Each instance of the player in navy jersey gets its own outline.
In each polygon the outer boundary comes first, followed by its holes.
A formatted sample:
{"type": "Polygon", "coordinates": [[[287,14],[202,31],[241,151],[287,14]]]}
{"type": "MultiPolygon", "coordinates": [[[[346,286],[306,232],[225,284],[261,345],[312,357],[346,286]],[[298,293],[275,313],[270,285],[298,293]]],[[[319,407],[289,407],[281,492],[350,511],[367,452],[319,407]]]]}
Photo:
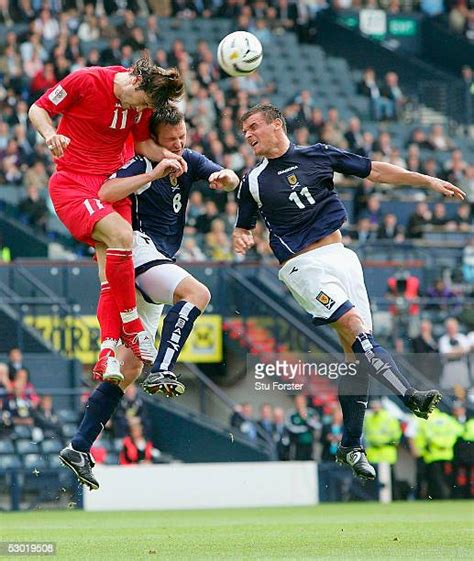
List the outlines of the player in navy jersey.
{"type": "MultiPolygon", "coordinates": [[[[192,329],[194,322],[210,301],[210,290],[175,263],[174,257],[181,244],[185,223],[185,216],[189,193],[194,181],[207,180],[210,188],[230,191],[237,187],[239,179],[232,170],[225,169],[198,153],[185,148],[186,132],[184,117],[176,108],[169,106],[153,116],[150,126],[153,139],[176,155],[183,156],[188,170],[177,178],[173,172],[180,173],[179,163],[169,159],[163,160],[157,165],[142,157],[135,157],[114,174],[99,190],[100,200],[112,203],[130,195],[132,199],[134,239],[133,254],[136,277],[138,313],[146,330],[154,341],[164,304],[172,305],[163,322],[157,358],[143,386],[148,393],[162,392],[168,397],[178,396],[185,391],[185,387],[172,371],[180,352],[192,329]]],[[[103,427],[111,417],[125,390],[141,373],[143,364],[126,347],[120,346],[117,352],[117,359],[123,363],[114,401],[105,402],[98,399],[94,411],[87,410],[79,428],[71,443],[74,450],[89,450],[103,427]]],[[[82,483],[96,490],[99,485],[92,472],[92,466],[86,452],[83,463],[68,464],[82,483]]]]}
{"type": "Polygon", "coordinates": [[[344,430],[336,461],[350,466],[356,476],[366,479],[375,479],[375,470],[368,462],[361,444],[362,429],[368,398],[369,374],[391,389],[416,416],[427,418],[442,397],[437,390],[417,391],[399,370],[390,354],[376,342],[372,334],[372,322],[369,302],[360,262],[355,252],[343,246],[340,228],[347,218],[347,212],[334,189],[333,172],[369,179],[374,182],[425,187],[447,196],[463,200],[464,192],[448,182],[410,171],[388,163],[374,161],[321,143],[305,147],[293,145],[287,135],[285,121],[280,111],[272,105],[256,105],[241,117],[242,130],[254,153],[263,158],[244,178],[239,189],[239,213],[233,236],[233,245],[236,252],[243,254],[254,244],[252,232],[259,213],[269,230],[271,248],[281,264],[279,276],[296,300],[313,318],[314,325],[329,324],[335,328],[347,359],[353,361],[357,357],[365,370],[353,377],[343,376],[339,385],[339,397],[344,419],[344,430]]]}
{"type": "MultiPolygon", "coordinates": [[[[163,392],[168,397],[182,394],[185,390],[184,386],[172,371],[180,352],[192,329],[194,322],[209,303],[210,295],[208,289],[194,278],[184,269],[174,263],[174,257],[181,245],[184,230],[189,193],[194,182],[207,179],[211,188],[231,191],[237,187],[239,179],[233,171],[222,167],[201,154],[186,148],[186,127],[183,115],[172,105],[154,115],[150,126],[153,137],[175,154],[183,157],[188,167],[187,171],[178,178],[172,172],[169,177],[152,180],[153,164],[144,157],[136,157],[116,173],[101,189],[100,196],[107,201],[117,200],[131,194],[132,202],[132,223],[135,239],[133,252],[137,286],[140,293],[138,297],[138,312],[148,331],[155,338],[163,304],[173,305],[164,320],[157,357],[142,387],[149,393],[163,392]]],[[[122,349],[126,379],[136,378],[141,370],[141,366],[126,349],[122,349]]],[[[177,165],[171,159],[169,163],[179,172],[177,165]]]]}

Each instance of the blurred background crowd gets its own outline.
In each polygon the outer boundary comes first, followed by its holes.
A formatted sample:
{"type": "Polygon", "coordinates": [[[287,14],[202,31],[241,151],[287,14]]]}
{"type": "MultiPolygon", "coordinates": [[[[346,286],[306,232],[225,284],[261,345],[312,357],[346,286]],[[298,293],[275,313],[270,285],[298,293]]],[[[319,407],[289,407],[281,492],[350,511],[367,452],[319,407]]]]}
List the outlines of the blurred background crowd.
{"type": "MultiPolygon", "coordinates": [[[[390,14],[415,12],[439,19],[443,27],[474,43],[474,4],[468,0],[335,0],[257,0],[251,3],[240,0],[0,0],[0,212],[20,222],[35,237],[56,243],[56,256],[72,259],[90,254],[86,247],[72,242],[58,222],[47,196],[47,183],[54,166],[47,148],[28,122],[27,109],[41,94],[75,69],[97,65],[132,65],[145,49],[160,66],[178,66],[185,80],[186,96],[182,103],[188,129],[188,146],[242,175],[256,163],[238,128],[238,117],[256,102],[273,101],[283,108],[291,137],[297,145],[322,142],[453,182],[467,192],[467,202],[456,205],[418,189],[386,186],[336,175],[337,190],[348,209],[349,219],[343,231],[345,243],[355,248],[364,259],[396,259],[400,269],[385,281],[376,272],[368,281],[377,332],[397,350],[433,357],[428,370],[452,399],[451,410],[435,415],[423,425],[388,404],[374,400],[367,418],[365,443],[371,462],[395,464],[400,454],[408,455],[417,466],[417,479],[406,487],[393,469],[393,484],[397,496],[445,498],[474,497],[474,468],[464,443],[474,441],[474,383],[474,307],[472,303],[474,280],[474,156],[473,133],[474,81],[472,68],[465,64],[460,75],[465,93],[464,122],[455,124],[433,111],[426,120],[419,119],[420,100],[415,97],[413,84],[403,81],[393,69],[351,68],[344,60],[330,57],[317,45],[319,13],[329,10],[336,12],[379,8],[390,14]],[[255,33],[263,43],[265,54],[261,72],[234,80],[223,75],[216,62],[216,43],[225,33],[219,25],[225,19],[229,24],[226,30],[243,29],[255,33]],[[422,270],[412,260],[421,257],[431,264],[422,270]]],[[[18,349],[13,349],[8,364],[0,364],[0,432],[0,452],[15,462],[14,451],[22,455],[23,466],[56,466],[58,452],[75,431],[80,412],[55,409],[51,395],[37,395],[18,349]]],[[[250,440],[271,442],[277,459],[332,461],[341,435],[341,413],[334,398],[298,396],[293,411],[263,403],[257,415],[247,402],[236,407],[229,424],[250,440]]],[[[234,261],[230,240],[237,208],[234,194],[218,193],[200,184],[190,195],[184,241],[177,259],[191,262],[234,261]]],[[[151,443],[144,405],[135,388],[129,388],[120,409],[92,452],[99,463],[165,462],[175,460],[151,443]]],[[[245,259],[275,265],[264,226],[259,222],[255,231],[256,245],[245,259]]],[[[0,261],[8,262],[18,257],[4,240],[6,232],[0,230],[0,261]]]]}

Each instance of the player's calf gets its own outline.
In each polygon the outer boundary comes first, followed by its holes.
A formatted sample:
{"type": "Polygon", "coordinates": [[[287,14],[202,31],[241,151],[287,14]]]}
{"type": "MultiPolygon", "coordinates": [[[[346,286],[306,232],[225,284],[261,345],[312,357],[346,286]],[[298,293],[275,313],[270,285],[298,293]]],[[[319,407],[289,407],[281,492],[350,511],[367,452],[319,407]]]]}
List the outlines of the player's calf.
{"type": "Polygon", "coordinates": [[[173,372],[177,360],[182,349],[192,330],[194,323],[201,313],[200,309],[191,303],[183,300],[176,303],[169,311],[164,320],[161,335],[161,339],[158,353],[151,372],[143,383],[143,389],[149,394],[162,393],[168,397],[181,395],[185,391],[185,387],[173,372]]]}

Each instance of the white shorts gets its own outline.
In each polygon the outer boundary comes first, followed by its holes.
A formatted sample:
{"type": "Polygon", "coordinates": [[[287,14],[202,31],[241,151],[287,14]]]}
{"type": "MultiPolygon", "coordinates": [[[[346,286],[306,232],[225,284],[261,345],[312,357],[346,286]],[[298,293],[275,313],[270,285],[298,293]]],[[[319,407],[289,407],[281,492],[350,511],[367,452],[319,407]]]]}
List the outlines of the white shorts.
{"type": "Polygon", "coordinates": [[[173,305],[174,292],[183,279],[192,275],[188,272],[174,263],[171,259],[159,252],[150,238],[141,232],[134,232],[133,258],[136,271],[137,301],[137,310],[142,321],[149,334],[155,339],[164,304],[173,305]]]}
{"type": "Polygon", "coordinates": [[[355,307],[360,314],[366,328],[372,331],[372,321],[369,300],[364,281],[362,267],[357,254],[340,243],[336,243],[317,248],[301,255],[290,259],[279,271],[279,278],[288,288],[295,299],[303,309],[313,316],[313,322],[318,325],[336,321],[351,308],[355,307]]]}

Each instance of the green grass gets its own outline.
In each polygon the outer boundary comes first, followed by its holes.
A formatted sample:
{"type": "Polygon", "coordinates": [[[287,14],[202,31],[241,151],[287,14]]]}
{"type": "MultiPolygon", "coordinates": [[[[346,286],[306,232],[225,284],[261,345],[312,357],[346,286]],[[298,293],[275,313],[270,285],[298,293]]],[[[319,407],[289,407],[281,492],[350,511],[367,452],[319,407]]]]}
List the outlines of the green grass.
{"type": "Polygon", "coordinates": [[[57,543],[57,559],[90,561],[121,560],[133,561],[142,559],[171,561],[230,560],[332,560],[396,561],[401,560],[420,561],[424,560],[461,561],[474,559],[473,538],[474,504],[467,502],[432,502],[419,503],[397,503],[382,505],[373,503],[331,504],[314,507],[154,512],[114,512],[92,513],[80,511],[40,511],[21,513],[4,513],[0,515],[0,539],[16,541],[52,541],[57,543]]]}

